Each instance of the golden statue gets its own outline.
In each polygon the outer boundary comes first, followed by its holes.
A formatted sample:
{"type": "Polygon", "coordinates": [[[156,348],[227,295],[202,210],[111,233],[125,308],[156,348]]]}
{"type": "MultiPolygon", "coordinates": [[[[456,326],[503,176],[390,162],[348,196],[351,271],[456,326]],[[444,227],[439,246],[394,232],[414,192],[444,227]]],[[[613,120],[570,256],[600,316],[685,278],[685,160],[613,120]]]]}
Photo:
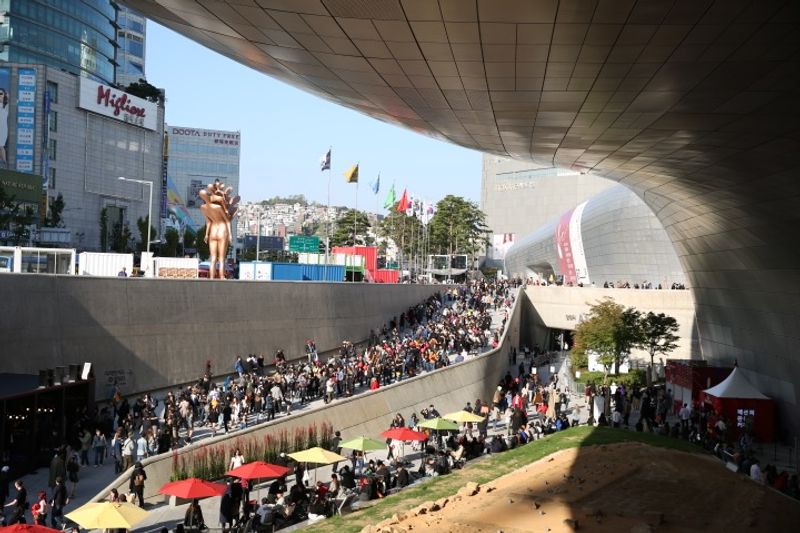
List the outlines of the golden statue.
{"type": "Polygon", "coordinates": [[[231,221],[238,208],[239,196],[234,197],[232,187],[227,187],[217,179],[214,183],[208,184],[207,188],[199,192],[199,197],[205,202],[200,208],[206,220],[206,228],[204,240],[209,246],[210,256],[209,279],[217,278],[225,279],[225,262],[228,244],[232,242],[231,221]]]}

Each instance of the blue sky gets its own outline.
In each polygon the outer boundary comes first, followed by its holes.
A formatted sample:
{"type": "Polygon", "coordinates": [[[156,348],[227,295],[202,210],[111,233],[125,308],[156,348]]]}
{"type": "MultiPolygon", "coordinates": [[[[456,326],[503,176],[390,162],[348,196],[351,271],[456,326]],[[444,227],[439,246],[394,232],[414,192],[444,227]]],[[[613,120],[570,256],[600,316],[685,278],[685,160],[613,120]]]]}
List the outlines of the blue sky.
{"type": "Polygon", "coordinates": [[[359,208],[375,211],[376,199],[368,184],[381,174],[380,206],[391,183],[395,182],[398,198],[404,187],[416,197],[435,202],[448,194],[456,194],[478,202],[480,194],[481,154],[382,122],[304,92],[219,55],[168,29],[148,20],[146,76],[152,84],[167,89],[166,120],[170,125],[241,131],[242,141],[240,176],[240,193],[244,201],[255,201],[278,195],[303,194],[311,200],[327,202],[327,174],[319,171],[319,159],[332,145],[331,204],[354,206],[357,186],[345,183],[343,174],[351,164],[360,163],[359,208]]]}

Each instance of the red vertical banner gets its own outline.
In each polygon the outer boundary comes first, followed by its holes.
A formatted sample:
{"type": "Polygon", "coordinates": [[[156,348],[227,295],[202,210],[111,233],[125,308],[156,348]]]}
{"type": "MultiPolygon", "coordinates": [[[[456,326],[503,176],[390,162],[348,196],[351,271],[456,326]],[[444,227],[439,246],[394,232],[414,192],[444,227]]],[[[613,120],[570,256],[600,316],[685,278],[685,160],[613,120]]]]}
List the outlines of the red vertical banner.
{"type": "Polygon", "coordinates": [[[564,284],[577,284],[577,278],[573,254],[570,237],[570,221],[574,208],[561,216],[556,227],[555,237],[555,241],[560,271],[564,278],[564,284]]]}

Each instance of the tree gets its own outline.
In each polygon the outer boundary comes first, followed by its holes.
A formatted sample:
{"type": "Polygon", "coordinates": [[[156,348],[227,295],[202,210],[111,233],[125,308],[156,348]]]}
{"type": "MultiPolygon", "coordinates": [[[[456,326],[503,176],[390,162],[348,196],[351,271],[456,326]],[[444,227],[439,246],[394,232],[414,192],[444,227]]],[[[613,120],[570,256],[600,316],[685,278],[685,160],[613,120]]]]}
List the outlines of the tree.
{"type": "Polygon", "coordinates": [[[263,201],[259,202],[262,206],[267,206],[279,204],[290,204],[288,205],[300,204],[301,206],[305,206],[309,205],[307,200],[303,194],[297,195],[290,195],[285,197],[277,196],[271,198],[263,201]]]}
{"type": "Polygon", "coordinates": [[[575,332],[573,349],[577,357],[585,357],[590,351],[597,354],[599,363],[604,366],[606,379],[612,366],[614,366],[615,373],[619,374],[619,367],[627,357],[632,347],[636,345],[641,337],[639,322],[640,312],[633,308],[627,308],[615,302],[613,298],[607,297],[590,306],[589,310],[576,327],[575,332]]]}
{"type": "Polygon", "coordinates": [[[33,208],[29,205],[19,207],[13,219],[12,234],[12,241],[15,246],[20,246],[26,243],[30,238],[30,225],[34,223],[34,213],[33,208]]]}
{"type": "Polygon", "coordinates": [[[349,209],[337,220],[335,229],[331,236],[331,246],[371,245],[374,239],[368,235],[368,231],[371,227],[366,213],[352,209],[349,209]]]}
{"type": "Polygon", "coordinates": [[[113,227],[111,233],[111,247],[113,252],[120,253],[129,253],[132,249],[131,243],[132,239],[132,235],[129,227],[127,224],[117,223],[113,227]]]}
{"type": "Polygon", "coordinates": [[[149,83],[145,79],[141,78],[138,82],[130,83],[124,90],[129,93],[152,102],[160,104],[163,104],[165,98],[163,90],[156,87],[149,83]]]}
{"type": "Polygon", "coordinates": [[[421,232],[422,224],[417,217],[408,216],[404,213],[398,213],[395,209],[391,209],[388,214],[384,217],[380,224],[381,233],[385,236],[391,238],[403,256],[408,256],[412,255],[412,249],[415,238],[418,239],[421,232]]]}
{"type": "Polygon", "coordinates": [[[100,247],[102,252],[106,252],[108,249],[109,232],[108,225],[109,220],[108,217],[108,210],[104,207],[100,212],[99,222],[100,228],[100,247]]]}
{"type": "Polygon", "coordinates": [[[61,227],[63,224],[62,214],[65,207],[63,196],[60,192],[57,197],[49,204],[49,212],[45,220],[45,227],[61,227]]]}
{"type": "Polygon", "coordinates": [[[180,237],[179,232],[174,228],[168,228],[165,233],[165,242],[161,249],[161,255],[165,257],[176,257],[178,252],[178,248],[180,237]]]}
{"type": "Polygon", "coordinates": [[[24,205],[16,199],[14,195],[8,195],[2,186],[0,186],[0,230],[8,231],[11,235],[7,240],[11,241],[13,245],[18,246],[25,243],[30,237],[30,231],[29,226],[34,222],[34,213],[31,205],[24,205]]]}
{"type": "Polygon", "coordinates": [[[486,216],[475,203],[460,197],[448,195],[437,204],[435,213],[430,221],[430,237],[431,249],[434,253],[443,254],[463,254],[472,255],[485,250],[488,241],[486,236],[490,229],[486,225],[486,216]]]}
{"type": "Polygon", "coordinates": [[[206,229],[205,225],[201,226],[196,233],[196,243],[197,253],[198,257],[202,260],[207,260],[210,255],[208,244],[205,242],[204,237],[206,229]]]}
{"type": "Polygon", "coordinates": [[[641,337],[636,346],[648,352],[650,356],[650,366],[648,374],[648,385],[650,385],[654,379],[654,359],[656,354],[660,354],[665,355],[677,348],[676,341],[680,339],[676,333],[679,328],[678,322],[675,318],[663,313],[657,313],[649,312],[640,318],[639,326],[641,333],[641,337]]]}
{"type": "MultiPolygon", "coordinates": [[[[136,246],[137,250],[141,252],[147,250],[147,239],[148,237],[147,232],[149,217],[149,215],[144,217],[139,217],[137,220],[137,227],[139,232],[140,238],[136,246]]],[[[151,238],[157,235],[156,227],[150,225],[151,234],[151,238]]]]}
{"type": "Polygon", "coordinates": [[[197,239],[197,234],[190,227],[186,227],[184,231],[183,240],[184,251],[195,248],[196,243],[197,239]]]}

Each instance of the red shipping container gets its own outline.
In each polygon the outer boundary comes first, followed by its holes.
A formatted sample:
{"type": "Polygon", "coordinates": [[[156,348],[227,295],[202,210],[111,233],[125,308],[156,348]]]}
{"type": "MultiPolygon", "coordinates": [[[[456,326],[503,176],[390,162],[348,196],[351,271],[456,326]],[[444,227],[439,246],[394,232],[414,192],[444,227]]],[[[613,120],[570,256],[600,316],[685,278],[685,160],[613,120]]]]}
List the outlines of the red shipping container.
{"type": "Polygon", "coordinates": [[[399,270],[383,269],[378,269],[370,273],[376,283],[397,283],[399,279],[399,270]]]}
{"type": "Polygon", "coordinates": [[[344,246],[340,247],[332,247],[332,253],[340,253],[354,255],[359,255],[365,257],[365,268],[373,272],[377,270],[377,247],[373,246],[344,246]]]}

